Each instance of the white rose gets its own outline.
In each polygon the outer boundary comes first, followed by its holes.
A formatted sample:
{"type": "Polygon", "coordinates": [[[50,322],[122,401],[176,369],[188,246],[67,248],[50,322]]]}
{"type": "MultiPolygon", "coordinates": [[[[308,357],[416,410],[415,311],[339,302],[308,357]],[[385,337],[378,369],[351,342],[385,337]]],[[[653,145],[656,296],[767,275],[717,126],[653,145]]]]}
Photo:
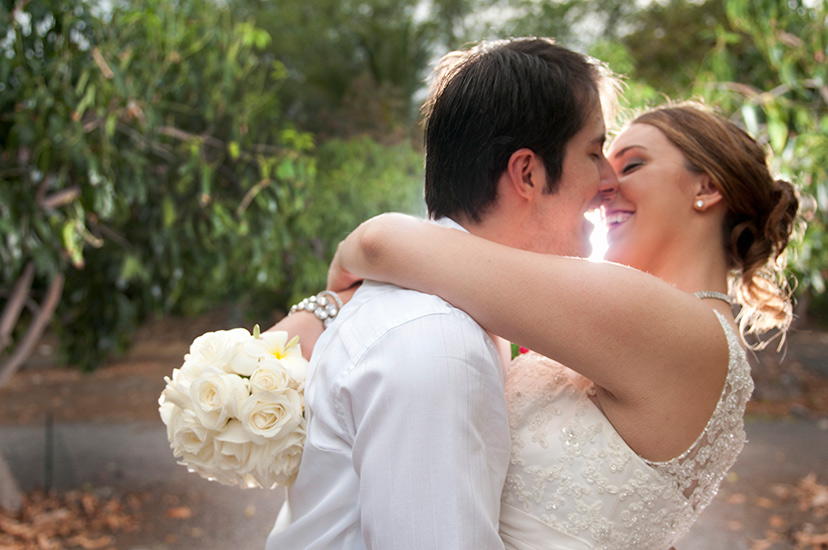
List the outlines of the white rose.
{"type": "Polygon", "coordinates": [[[229,374],[215,367],[211,367],[201,372],[199,376],[190,386],[190,396],[194,412],[205,426],[212,429],[221,429],[231,416],[236,416],[239,404],[247,398],[249,393],[245,380],[234,374],[229,374]]]}
{"type": "Polygon", "coordinates": [[[190,346],[190,353],[186,356],[184,366],[199,372],[207,368],[214,367],[230,373],[232,366],[243,343],[251,337],[250,332],[243,328],[236,328],[231,330],[210,332],[204,334],[196,338],[190,346]]]}
{"type": "Polygon", "coordinates": [[[165,377],[166,386],[159,399],[159,405],[166,403],[171,403],[183,409],[191,408],[191,401],[189,395],[189,382],[182,384],[181,376],[177,376],[180,369],[174,369],[173,374],[173,378],[165,377]]]}
{"type": "Polygon", "coordinates": [[[263,358],[260,363],[260,367],[274,369],[283,369],[287,374],[287,386],[299,391],[303,391],[309,364],[304,358],[285,358],[281,359],[271,358],[263,358]]]}
{"type": "Polygon", "coordinates": [[[251,452],[255,446],[238,421],[234,419],[229,421],[223,430],[214,436],[214,463],[217,468],[223,471],[236,473],[240,479],[253,468],[250,459],[251,452]]]}
{"type": "Polygon", "coordinates": [[[241,405],[238,416],[245,429],[248,433],[258,437],[273,440],[283,437],[303,424],[303,399],[300,393],[290,388],[286,388],[278,391],[257,392],[248,397],[241,405]]]}
{"type": "Polygon", "coordinates": [[[235,486],[239,485],[239,475],[231,471],[224,471],[217,468],[212,459],[207,463],[183,460],[178,463],[187,467],[188,471],[195,473],[206,479],[218,482],[225,485],[235,486]]]}
{"type": "Polygon", "coordinates": [[[290,378],[288,372],[279,361],[266,361],[261,364],[252,375],[250,379],[251,393],[259,391],[277,391],[284,388],[289,387],[290,378]]]}
{"type": "Polygon", "coordinates": [[[228,371],[239,375],[249,377],[259,367],[261,359],[258,355],[251,354],[248,348],[250,341],[256,341],[251,335],[250,339],[240,344],[235,355],[228,365],[228,371]]]}
{"type": "Polygon", "coordinates": [[[253,473],[262,487],[271,488],[274,484],[289,485],[293,482],[302,460],[302,452],[305,442],[304,433],[294,432],[281,440],[262,445],[251,455],[250,460],[257,466],[253,473]]]}
{"type": "Polygon", "coordinates": [[[212,432],[203,426],[199,420],[191,410],[183,410],[172,405],[164,411],[166,413],[168,438],[175,457],[181,458],[184,462],[203,465],[211,463],[213,452],[213,437],[212,432]]]}
{"type": "Polygon", "coordinates": [[[291,484],[294,481],[300,467],[303,451],[303,444],[296,444],[289,447],[279,455],[278,460],[273,461],[273,480],[269,486],[271,486],[275,483],[286,486],[291,484]]]}
{"type": "Polygon", "coordinates": [[[174,427],[179,422],[182,409],[171,402],[164,400],[164,394],[159,399],[159,413],[167,431],[168,439],[172,445],[173,439],[174,427]]]}
{"type": "Polygon", "coordinates": [[[265,444],[256,445],[250,456],[250,461],[253,466],[252,474],[261,487],[270,488],[275,484],[286,485],[292,482],[298,470],[302,455],[305,437],[303,432],[296,431],[277,441],[269,441],[265,444]]]}

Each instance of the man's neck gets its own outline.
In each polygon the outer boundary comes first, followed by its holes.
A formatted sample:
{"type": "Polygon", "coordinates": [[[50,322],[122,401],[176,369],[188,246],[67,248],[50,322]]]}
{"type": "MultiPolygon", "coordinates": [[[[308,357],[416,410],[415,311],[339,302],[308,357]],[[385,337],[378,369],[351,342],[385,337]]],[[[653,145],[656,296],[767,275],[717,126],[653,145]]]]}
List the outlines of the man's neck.
{"type": "Polygon", "coordinates": [[[494,242],[515,248],[525,248],[525,244],[520,238],[522,234],[519,227],[515,225],[514,220],[501,219],[500,217],[493,215],[488,215],[480,221],[473,220],[466,216],[458,215],[450,217],[454,222],[459,225],[472,235],[494,242]]]}
{"type": "MultiPolygon", "coordinates": [[[[450,226],[458,226],[464,230],[476,236],[504,244],[509,244],[498,239],[487,236],[491,232],[491,228],[484,223],[478,222],[474,222],[465,217],[459,216],[443,217],[439,220],[431,220],[443,225],[450,226]]],[[[502,338],[489,331],[487,331],[499,354],[504,374],[505,375],[511,360],[511,347],[509,341],[502,338]]]]}

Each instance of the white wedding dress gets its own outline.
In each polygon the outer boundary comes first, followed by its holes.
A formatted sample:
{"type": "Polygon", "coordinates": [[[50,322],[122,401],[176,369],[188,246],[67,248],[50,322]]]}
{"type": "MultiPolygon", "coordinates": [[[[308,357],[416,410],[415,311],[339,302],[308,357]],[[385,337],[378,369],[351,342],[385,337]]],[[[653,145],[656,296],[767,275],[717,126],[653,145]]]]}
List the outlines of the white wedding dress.
{"type": "Polygon", "coordinates": [[[592,385],[578,374],[540,355],[529,353],[516,358],[511,365],[507,385],[507,400],[512,441],[512,457],[502,498],[500,534],[508,550],[554,549],[559,550],[667,550],[688,530],[715,495],[722,480],[746,442],[743,418],[746,403],[753,389],[749,366],[736,334],[723,316],[716,312],[727,338],[729,351],[728,375],[719,401],[705,429],[690,449],[668,462],[651,462],[639,456],[627,445],[590,397],[592,385]]]}

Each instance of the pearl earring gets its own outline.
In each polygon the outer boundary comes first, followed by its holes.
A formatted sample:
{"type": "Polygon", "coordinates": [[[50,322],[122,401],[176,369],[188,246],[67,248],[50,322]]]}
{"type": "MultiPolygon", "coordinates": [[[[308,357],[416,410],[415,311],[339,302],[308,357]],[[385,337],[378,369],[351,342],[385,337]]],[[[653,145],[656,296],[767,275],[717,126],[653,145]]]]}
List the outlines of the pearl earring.
{"type": "Polygon", "coordinates": [[[704,201],[700,199],[695,201],[694,205],[696,209],[701,210],[704,206],[704,201]]]}

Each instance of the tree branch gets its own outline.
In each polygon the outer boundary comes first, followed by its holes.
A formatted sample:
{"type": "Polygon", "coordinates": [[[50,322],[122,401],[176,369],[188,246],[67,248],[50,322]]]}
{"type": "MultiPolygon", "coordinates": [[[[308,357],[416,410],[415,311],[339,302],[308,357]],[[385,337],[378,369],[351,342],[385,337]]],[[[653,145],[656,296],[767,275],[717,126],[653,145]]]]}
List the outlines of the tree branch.
{"type": "Polygon", "coordinates": [[[11,340],[11,334],[25,305],[33,281],[34,273],[34,265],[31,260],[26,266],[20,278],[16,281],[2,314],[0,318],[0,353],[8,346],[11,340]]]}
{"type": "Polygon", "coordinates": [[[40,206],[46,210],[55,209],[68,204],[80,197],[81,191],[79,186],[72,186],[72,187],[53,193],[47,196],[42,197],[39,201],[40,206]]]}
{"type": "MultiPolygon", "coordinates": [[[[193,139],[201,140],[205,144],[217,149],[226,149],[228,144],[212,136],[203,134],[195,134],[170,126],[164,126],[159,128],[157,133],[161,135],[182,141],[187,141],[193,139]]],[[[279,155],[285,153],[285,148],[266,144],[252,144],[250,150],[254,153],[279,155]]],[[[254,159],[253,155],[245,151],[239,151],[240,158],[250,159],[254,159]]]]}
{"type": "Polygon", "coordinates": [[[168,162],[174,162],[176,159],[172,152],[133,129],[124,123],[118,121],[116,125],[117,130],[128,136],[137,143],[142,144],[152,150],[156,154],[168,162]]]}
{"type": "Polygon", "coordinates": [[[39,312],[32,321],[22,340],[16,347],[12,355],[0,365],[0,388],[4,385],[30,355],[52,318],[59,302],[61,296],[65,278],[64,274],[60,273],[55,276],[50,285],[39,312]]]}

